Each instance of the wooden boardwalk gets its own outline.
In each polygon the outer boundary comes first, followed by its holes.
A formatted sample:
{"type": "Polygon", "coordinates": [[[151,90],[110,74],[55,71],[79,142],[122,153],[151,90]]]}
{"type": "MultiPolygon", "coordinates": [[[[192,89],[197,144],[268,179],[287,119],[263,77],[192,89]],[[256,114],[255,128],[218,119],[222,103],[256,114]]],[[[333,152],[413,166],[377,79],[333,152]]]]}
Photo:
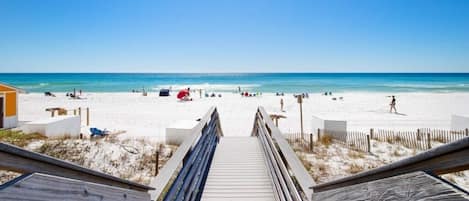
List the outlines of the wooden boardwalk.
{"type": "Polygon", "coordinates": [[[270,201],[275,200],[271,181],[260,144],[257,137],[222,137],[217,148],[210,169],[205,187],[202,196],[202,200],[207,201],[227,200],[234,201],[243,200],[264,201],[270,201]]]}

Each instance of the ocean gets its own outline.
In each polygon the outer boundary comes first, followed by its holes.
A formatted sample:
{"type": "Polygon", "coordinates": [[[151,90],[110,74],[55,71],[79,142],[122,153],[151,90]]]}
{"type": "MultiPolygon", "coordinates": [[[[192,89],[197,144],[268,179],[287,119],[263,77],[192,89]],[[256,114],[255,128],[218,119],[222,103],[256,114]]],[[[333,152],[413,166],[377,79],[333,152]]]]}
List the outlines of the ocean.
{"type": "Polygon", "coordinates": [[[202,88],[208,91],[221,92],[236,92],[240,86],[243,91],[255,92],[314,93],[327,91],[336,92],[351,92],[355,91],[374,92],[437,92],[441,93],[456,92],[469,92],[469,73],[209,73],[191,74],[179,73],[175,74],[157,73],[1,73],[0,82],[11,84],[28,92],[68,92],[74,89],[92,92],[128,92],[135,90],[157,91],[162,88],[170,88],[174,90],[190,87],[194,89],[202,88]]]}

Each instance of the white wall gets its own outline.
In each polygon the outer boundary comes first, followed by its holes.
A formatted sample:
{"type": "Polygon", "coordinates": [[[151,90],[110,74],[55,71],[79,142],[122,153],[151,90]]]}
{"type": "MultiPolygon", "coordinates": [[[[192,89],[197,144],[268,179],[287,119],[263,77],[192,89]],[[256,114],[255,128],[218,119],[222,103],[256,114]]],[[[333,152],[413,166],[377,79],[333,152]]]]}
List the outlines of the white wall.
{"type": "Polygon", "coordinates": [[[323,130],[324,128],[324,120],[318,117],[314,116],[312,118],[312,131],[313,133],[317,133],[317,129],[319,129],[323,130]]]}
{"type": "Polygon", "coordinates": [[[454,130],[463,130],[467,128],[469,128],[469,114],[468,116],[456,115],[452,115],[451,120],[451,129],[454,130]]]}
{"type": "Polygon", "coordinates": [[[181,144],[187,136],[191,135],[192,134],[195,127],[199,122],[198,121],[190,120],[182,120],[174,123],[168,127],[166,128],[165,139],[166,144],[177,145],[181,144]]]}
{"type": "Polygon", "coordinates": [[[346,141],[347,133],[347,125],[346,121],[338,120],[325,120],[324,124],[325,130],[330,131],[329,134],[331,134],[334,138],[345,142],[346,141]]]}
{"type": "Polygon", "coordinates": [[[312,126],[313,132],[317,132],[317,128],[321,129],[321,133],[322,135],[324,130],[331,131],[329,134],[333,136],[335,139],[342,140],[346,141],[347,122],[343,120],[331,120],[323,119],[319,117],[313,116],[312,121],[312,126]]]}
{"type": "Polygon", "coordinates": [[[8,117],[4,117],[3,128],[13,128],[17,127],[18,123],[18,117],[16,116],[12,116],[8,117]]]}
{"type": "Polygon", "coordinates": [[[67,135],[73,137],[78,137],[81,129],[81,125],[80,116],[75,116],[72,115],[68,116],[59,116],[41,120],[26,123],[20,128],[23,132],[28,133],[39,133],[44,135],[48,137],[59,137],[67,135]]]}

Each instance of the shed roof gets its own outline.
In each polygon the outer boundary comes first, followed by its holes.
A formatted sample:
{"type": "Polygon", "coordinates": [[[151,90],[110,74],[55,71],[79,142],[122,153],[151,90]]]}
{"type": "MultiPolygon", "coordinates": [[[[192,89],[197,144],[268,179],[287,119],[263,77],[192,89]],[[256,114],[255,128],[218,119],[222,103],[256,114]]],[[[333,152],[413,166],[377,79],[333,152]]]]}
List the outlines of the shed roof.
{"type": "Polygon", "coordinates": [[[25,91],[21,89],[5,83],[1,82],[0,83],[0,91],[14,91],[23,92],[25,91]],[[2,88],[6,88],[9,90],[2,90],[2,88]]]}

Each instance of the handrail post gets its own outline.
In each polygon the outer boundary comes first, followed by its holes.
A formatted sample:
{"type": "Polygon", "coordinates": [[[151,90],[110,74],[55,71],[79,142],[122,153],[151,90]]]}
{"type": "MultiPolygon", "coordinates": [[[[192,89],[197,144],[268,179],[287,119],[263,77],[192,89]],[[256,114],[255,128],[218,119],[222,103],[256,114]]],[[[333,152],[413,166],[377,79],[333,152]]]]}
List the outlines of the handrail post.
{"type": "Polygon", "coordinates": [[[367,152],[370,153],[371,153],[371,146],[370,139],[370,135],[367,135],[367,152]]]}
{"type": "Polygon", "coordinates": [[[320,134],[321,136],[320,132],[321,130],[319,127],[317,130],[317,140],[320,141],[320,136],[321,138],[320,134]]]}
{"type": "Polygon", "coordinates": [[[309,150],[312,154],[313,150],[313,135],[314,134],[310,133],[309,138],[309,143],[310,141],[309,146],[309,150]]]}
{"type": "Polygon", "coordinates": [[[429,133],[427,133],[427,149],[431,149],[431,134],[429,133]]]}

